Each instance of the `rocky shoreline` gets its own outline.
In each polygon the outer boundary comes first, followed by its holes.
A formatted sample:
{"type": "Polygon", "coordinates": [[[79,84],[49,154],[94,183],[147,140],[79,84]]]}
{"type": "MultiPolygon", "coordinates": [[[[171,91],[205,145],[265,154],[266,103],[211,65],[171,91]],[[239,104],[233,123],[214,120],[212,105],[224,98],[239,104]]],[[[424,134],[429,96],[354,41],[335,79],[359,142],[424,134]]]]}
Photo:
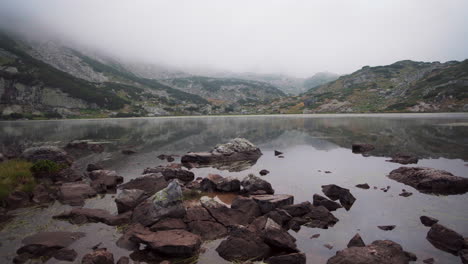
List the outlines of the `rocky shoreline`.
{"type": "MultiPolygon", "coordinates": [[[[356,201],[350,189],[333,184],[322,185],[323,194],[313,194],[313,202],[294,203],[294,196],[287,194],[277,194],[271,184],[260,177],[250,174],[241,179],[213,174],[198,178],[190,169],[207,166],[232,166],[236,168],[244,162],[255,162],[262,154],[261,150],[246,139],[236,138],[207,152],[191,152],[181,157],[181,164],[170,163],[165,166],[144,169],[142,175],[127,182],[114,171],[106,170],[97,164],[88,164],[84,173],[74,167],[74,159],[66,152],[81,151],[103,152],[103,146],[84,141],[68,143],[64,150],[56,147],[38,147],[25,150],[20,158],[30,161],[48,160],[65,165],[59,172],[35,174],[40,182],[30,194],[18,191],[12,192],[6,199],[6,209],[0,210],[0,218],[6,221],[9,217],[8,210],[39,204],[46,205],[55,200],[74,206],[71,210],[58,213],[52,217],[78,226],[90,222],[123,227],[123,233],[116,243],[120,247],[143,254],[156,263],[172,263],[172,259],[196,257],[203,250],[202,246],[204,242],[217,239],[224,239],[215,250],[224,260],[245,263],[261,261],[271,264],[281,263],[306,264],[306,255],[298,249],[295,239],[288,230],[299,231],[302,227],[330,229],[340,220],[331,213],[343,207],[348,212],[356,201]],[[100,194],[115,194],[116,215],[102,209],[83,208],[85,200],[100,194]],[[208,197],[208,193],[229,193],[234,195],[233,203],[227,204],[218,199],[208,197]]],[[[350,263],[408,263],[417,259],[416,255],[406,251],[396,242],[389,240],[377,240],[367,245],[357,233],[348,243],[348,248],[340,250],[328,260],[327,264],[350,263]]],[[[77,252],[67,247],[87,234],[79,232],[40,232],[24,238],[13,263],[25,263],[31,259],[42,258],[46,260],[52,258],[62,261],[77,261],[77,252]]],[[[389,173],[388,178],[408,185],[421,192],[440,194],[459,194],[468,192],[468,179],[456,176],[444,171],[420,167],[402,167],[389,173]]],[[[437,219],[421,215],[422,224],[430,227],[426,239],[437,248],[460,257],[463,263],[467,263],[468,240],[456,232],[438,223],[437,219]]],[[[112,251],[97,247],[80,259],[82,263],[115,263],[112,251]]],[[[404,164],[417,163],[417,158],[407,154],[398,154],[389,161],[404,164]]],[[[354,153],[366,153],[375,148],[369,144],[356,144],[351,147],[354,153]]],[[[161,155],[160,159],[172,162],[174,155],[161,155]]],[[[129,257],[123,256],[116,263],[131,263],[129,257]]],[[[396,226],[378,226],[383,230],[392,231],[396,226]]],[[[358,184],[355,188],[370,189],[369,184],[358,184]]],[[[263,170],[258,174],[266,175],[269,171],[263,170]]],[[[401,196],[409,197],[408,192],[404,191],[401,196]]]]}

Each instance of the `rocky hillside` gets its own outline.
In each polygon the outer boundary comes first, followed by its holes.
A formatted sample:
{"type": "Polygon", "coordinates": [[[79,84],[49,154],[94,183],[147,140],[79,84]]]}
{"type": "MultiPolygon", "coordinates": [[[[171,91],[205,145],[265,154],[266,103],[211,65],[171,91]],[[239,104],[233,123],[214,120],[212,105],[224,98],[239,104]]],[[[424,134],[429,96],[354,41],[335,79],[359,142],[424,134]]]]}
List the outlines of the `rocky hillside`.
{"type": "Polygon", "coordinates": [[[181,90],[185,92],[198,95],[215,104],[227,104],[237,103],[241,105],[255,105],[259,103],[268,103],[274,99],[276,99],[286,96],[283,92],[274,86],[264,82],[255,81],[230,78],[215,78],[199,76],[192,76],[190,77],[170,79],[163,80],[164,83],[170,86],[181,90]]]}
{"type": "Polygon", "coordinates": [[[72,49],[51,43],[33,44],[26,41],[20,41],[2,33],[0,37],[0,114],[3,119],[16,118],[100,117],[123,116],[143,116],[189,114],[212,114],[211,104],[201,97],[172,88],[155,80],[138,77],[117,64],[104,63],[72,49]]]}
{"type": "Polygon", "coordinates": [[[392,65],[372,67],[366,66],[351,74],[339,77],[337,80],[312,89],[299,96],[279,99],[268,105],[258,107],[264,111],[270,113],[279,113],[364,112],[439,112],[468,111],[468,60],[460,62],[452,61],[444,63],[436,62],[418,62],[406,60],[397,62],[392,65]]]}

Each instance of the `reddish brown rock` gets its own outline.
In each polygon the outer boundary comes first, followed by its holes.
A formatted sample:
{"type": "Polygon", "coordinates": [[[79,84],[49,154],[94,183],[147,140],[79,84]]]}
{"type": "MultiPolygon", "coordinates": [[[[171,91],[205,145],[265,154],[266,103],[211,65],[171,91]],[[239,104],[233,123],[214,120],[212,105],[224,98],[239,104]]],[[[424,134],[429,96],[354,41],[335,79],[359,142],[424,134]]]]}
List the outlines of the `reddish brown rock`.
{"type": "Polygon", "coordinates": [[[184,230],[170,230],[154,232],[142,234],[133,234],[132,240],[142,243],[146,244],[149,248],[157,252],[165,255],[181,257],[182,256],[192,256],[196,254],[200,248],[201,242],[201,238],[197,235],[184,230]]]}
{"type": "Polygon", "coordinates": [[[256,195],[252,196],[253,200],[256,201],[259,206],[262,213],[263,214],[267,213],[277,208],[279,208],[288,205],[292,205],[294,202],[294,198],[292,195],[280,194],[278,195],[256,195]]]}
{"type": "Polygon", "coordinates": [[[53,217],[53,218],[58,219],[70,219],[73,223],[82,224],[86,222],[101,222],[113,226],[126,224],[130,222],[131,212],[127,212],[123,214],[115,215],[110,214],[108,211],[102,209],[80,208],[75,208],[67,212],[64,212],[60,214],[53,217]],[[77,219],[79,221],[73,221],[77,219]]]}
{"type": "Polygon", "coordinates": [[[104,248],[99,248],[101,249],[97,249],[91,253],[86,254],[83,258],[81,263],[84,264],[114,264],[114,258],[112,253],[108,251],[104,248]]]}

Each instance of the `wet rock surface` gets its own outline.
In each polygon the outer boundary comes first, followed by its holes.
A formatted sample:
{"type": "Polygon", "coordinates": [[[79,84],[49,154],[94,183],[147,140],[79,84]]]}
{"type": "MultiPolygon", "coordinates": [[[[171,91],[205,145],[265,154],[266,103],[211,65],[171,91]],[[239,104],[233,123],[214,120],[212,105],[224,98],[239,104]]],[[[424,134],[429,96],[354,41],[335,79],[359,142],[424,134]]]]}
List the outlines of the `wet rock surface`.
{"type": "Polygon", "coordinates": [[[141,203],[134,209],[132,217],[132,221],[137,222],[145,226],[149,226],[153,224],[166,217],[181,218],[185,215],[185,208],[182,204],[183,194],[180,186],[177,181],[172,181],[167,187],[161,190],[141,203]]]}
{"type": "Polygon", "coordinates": [[[115,200],[119,214],[122,213],[133,210],[136,206],[142,202],[148,197],[143,190],[135,189],[123,189],[119,194],[115,200]]]}
{"type": "Polygon", "coordinates": [[[282,194],[278,194],[276,195],[253,195],[252,197],[254,201],[256,201],[259,206],[262,213],[263,214],[265,214],[277,208],[279,208],[288,205],[292,205],[294,202],[294,197],[291,195],[282,194]]]}
{"type": "Polygon", "coordinates": [[[385,225],[381,226],[378,226],[378,228],[384,231],[390,231],[396,228],[396,226],[394,225],[385,225]]]}
{"type": "Polygon", "coordinates": [[[161,173],[166,181],[169,181],[173,179],[177,179],[182,181],[184,182],[188,182],[194,180],[195,177],[193,172],[180,168],[176,168],[168,166],[157,166],[159,167],[150,168],[146,168],[143,173],[144,174],[161,173]]]}
{"type": "Polygon", "coordinates": [[[97,191],[99,193],[115,193],[117,185],[123,182],[123,178],[122,176],[118,176],[115,171],[103,170],[94,170],[89,173],[89,176],[92,181],[91,183],[91,187],[97,191]]]}
{"type": "Polygon", "coordinates": [[[243,187],[245,192],[252,194],[274,194],[274,191],[270,183],[254,175],[249,175],[243,179],[241,183],[242,187],[243,187]]]}
{"type": "Polygon", "coordinates": [[[249,141],[245,139],[241,138],[235,138],[227,143],[218,145],[215,148],[209,152],[192,152],[182,156],[181,161],[183,163],[207,164],[211,163],[220,162],[231,161],[254,160],[256,161],[262,154],[259,148],[254,145],[249,141]]]}
{"type": "Polygon", "coordinates": [[[392,156],[391,160],[386,160],[389,162],[391,162],[403,164],[405,165],[410,164],[417,164],[419,159],[417,157],[410,154],[404,153],[398,153],[392,156]]]}
{"type": "Polygon", "coordinates": [[[86,254],[83,258],[81,263],[84,264],[114,264],[114,258],[112,253],[110,252],[105,248],[99,248],[101,249],[97,249],[91,253],[86,254]]]}
{"type": "Polygon", "coordinates": [[[57,147],[51,146],[44,146],[40,147],[34,147],[26,149],[21,155],[21,158],[25,159],[31,162],[35,162],[41,160],[50,160],[60,164],[71,165],[73,162],[73,158],[70,156],[63,150],[57,147]]]}
{"type": "Polygon", "coordinates": [[[26,259],[31,258],[47,257],[51,257],[55,255],[60,250],[66,248],[72,244],[77,240],[85,236],[85,233],[75,232],[63,232],[59,231],[57,232],[41,232],[27,237],[22,240],[23,246],[17,250],[17,254],[23,256],[23,260],[26,256],[26,259]]]}
{"type": "Polygon", "coordinates": [[[149,174],[133,179],[126,183],[120,185],[118,189],[136,189],[144,191],[146,195],[150,196],[163,189],[167,187],[169,183],[165,179],[160,173],[155,173],[153,174],[149,174]]]}
{"type": "Polygon", "coordinates": [[[166,255],[173,256],[191,256],[196,254],[200,248],[201,244],[201,238],[197,235],[184,230],[171,230],[152,232],[148,232],[143,234],[139,233],[134,234],[131,239],[140,243],[146,244],[150,249],[154,250],[159,253],[166,255]]]}
{"type": "Polygon", "coordinates": [[[293,264],[305,264],[306,262],[306,255],[303,253],[293,253],[291,254],[276,256],[271,257],[266,260],[266,263],[271,264],[286,264],[284,263],[293,264]]]}
{"type": "Polygon", "coordinates": [[[92,197],[97,195],[97,193],[89,184],[82,182],[78,182],[74,183],[66,183],[62,184],[59,188],[58,196],[60,201],[65,204],[69,204],[75,206],[83,205],[85,199],[92,197]]]}
{"type": "Polygon", "coordinates": [[[439,220],[436,219],[428,216],[421,216],[420,219],[421,223],[425,226],[430,227],[435,224],[438,223],[439,220]]]}
{"type": "Polygon", "coordinates": [[[336,202],[330,200],[318,194],[314,194],[313,197],[313,205],[316,206],[323,206],[329,210],[330,211],[334,211],[340,208],[342,208],[342,206],[336,202]]]}
{"type": "Polygon", "coordinates": [[[107,211],[102,209],[80,208],[75,208],[67,212],[62,213],[53,217],[56,219],[70,219],[71,222],[77,224],[81,224],[89,222],[101,222],[111,226],[122,225],[130,222],[131,212],[129,212],[117,215],[112,215],[107,211]]]}
{"type": "Polygon", "coordinates": [[[337,200],[339,199],[342,206],[347,210],[351,208],[355,201],[356,200],[354,196],[350,193],[349,189],[343,188],[339,186],[332,184],[328,185],[324,185],[322,186],[322,190],[325,195],[332,200],[337,200]]]}
{"type": "Polygon", "coordinates": [[[232,230],[226,240],[222,241],[216,250],[221,257],[229,261],[235,261],[258,260],[263,259],[267,257],[271,254],[271,248],[254,232],[248,230],[247,228],[239,226],[232,230]]]}
{"type": "Polygon", "coordinates": [[[461,250],[466,246],[463,236],[455,231],[444,226],[439,224],[433,224],[427,234],[427,240],[435,247],[439,249],[456,255],[461,250]]]}
{"type": "Polygon", "coordinates": [[[369,245],[364,247],[351,247],[337,252],[336,255],[327,260],[327,264],[351,264],[355,263],[364,264],[373,264],[377,263],[382,264],[407,264],[414,260],[414,254],[409,253],[404,251],[399,244],[389,240],[378,240],[373,242],[369,245]]]}
{"type": "Polygon", "coordinates": [[[364,184],[357,184],[356,186],[357,188],[366,189],[370,189],[370,186],[366,183],[364,184]]]}
{"type": "Polygon", "coordinates": [[[401,167],[392,171],[391,171],[388,177],[399,182],[411,186],[424,193],[445,194],[460,194],[468,192],[468,178],[456,176],[446,171],[423,167],[401,167]]]}
{"type": "Polygon", "coordinates": [[[348,248],[355,247],[364,247],[366,246],[364,242],[359,234],[357,234],[348,242],[347,246],[348,248]]]}

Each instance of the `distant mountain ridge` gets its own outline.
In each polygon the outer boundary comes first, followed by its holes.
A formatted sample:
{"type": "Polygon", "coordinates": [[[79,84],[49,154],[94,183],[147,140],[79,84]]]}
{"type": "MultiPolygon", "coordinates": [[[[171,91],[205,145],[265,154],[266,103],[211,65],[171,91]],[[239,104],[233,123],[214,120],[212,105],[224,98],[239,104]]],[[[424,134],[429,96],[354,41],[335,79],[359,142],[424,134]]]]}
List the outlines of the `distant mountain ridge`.
{"type": "Polygon", "coordinates": [[[280,99],[265,107],[265,111],[291,113],[356,112],[439,112],[468,111],[468,59],[461,62],[451,61],[445,63],[435,62],[418,62],[406,60],[394,63],[390,65],[372,67],[366,66],[356,72],[340,77],[336,80],[315,88],[299,96],[280,99]]]}

